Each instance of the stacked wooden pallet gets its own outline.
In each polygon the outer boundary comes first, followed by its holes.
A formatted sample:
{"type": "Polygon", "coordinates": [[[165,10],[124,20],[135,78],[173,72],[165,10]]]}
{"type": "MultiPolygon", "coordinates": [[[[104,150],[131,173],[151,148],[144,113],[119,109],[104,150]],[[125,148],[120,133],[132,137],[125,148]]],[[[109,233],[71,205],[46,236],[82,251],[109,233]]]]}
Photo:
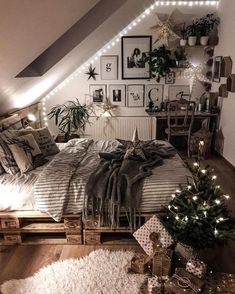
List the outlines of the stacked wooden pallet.
{"type": "Polygon", "coordinates": [[[0,245],[27,244],[83,244],[82,235],[82,222],[81,215],[64,215],[62,221],[58,223],[56,222],[46,214],[36,211],[20,211],[16,212],[0,212],[0,245]]]}

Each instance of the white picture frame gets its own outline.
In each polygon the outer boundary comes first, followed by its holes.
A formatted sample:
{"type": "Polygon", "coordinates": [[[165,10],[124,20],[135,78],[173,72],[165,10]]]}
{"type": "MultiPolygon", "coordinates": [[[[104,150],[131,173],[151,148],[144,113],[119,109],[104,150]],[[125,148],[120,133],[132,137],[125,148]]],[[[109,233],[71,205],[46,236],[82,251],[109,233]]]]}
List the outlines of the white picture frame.
{"type": "Polygon", "coordinates": [[[122,107],[125,107],[126,105],[126,85],[124,84],[110,84],[109,87],[109,99],[112,104],[115,105],[122,107]]]}
{"type": "Polygon", "coordinates": [[[104,55],[100,57],[100,64],[101,80],[117,80],[118,78],[118,56],[116,55],[104,55]]]}
{"type": "Polygon", "coordinates": [[[96,104],[97,103],[103,103],[105,100],[107,96],[106,85],[104,84],[90,84],[89,89],[90,96],[91,98],[91,102],[96,104]]]}
{"type": "Polygon", "coordinates": [[[127,107],[133,107],[131,108],[138,107],[144,107],[144,85],[140,84],[129,84],[131,85],[127,85],[127,107]]]}
{"type": "Polygon", "coordinates": [[[182,98],[189,100],[191,95],[190,94],[190,86],[188,85],[175,85],[173,86],[169,86],[168,91],[168,95],[169,101],[176,100],[180,99],[181,96],[178,94],[181,92],[183,92],[183,96],[182,98]]]}
{"type": "Polygon", "coordinates": [[[154,103],[154,107],[157,108],[157,107],[160,108],[161,106],[162,101],[163,103],[164,85],[162,84],[149,84],[145,85],[145,102],[147,108],[149,106],[149,102],[151,101],[154,103]]]}

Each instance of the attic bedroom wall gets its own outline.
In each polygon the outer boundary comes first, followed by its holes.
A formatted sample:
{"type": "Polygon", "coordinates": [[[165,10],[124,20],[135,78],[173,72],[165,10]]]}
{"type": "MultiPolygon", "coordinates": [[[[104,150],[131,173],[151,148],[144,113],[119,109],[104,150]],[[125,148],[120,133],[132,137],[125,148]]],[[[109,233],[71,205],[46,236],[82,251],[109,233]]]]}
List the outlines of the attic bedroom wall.
{"type": "MultiPolygon", "coordinates": [[[[118,69],[118,80],[111,81],[101,80],[100,71],[100,61],[95,62],[93,66],[99,74],[95,80],[86,81],[88,76],[84,74],[85,70],[75,78],[67,85],[48,100],[46,100],[47,113],[54,106],[65,102],[69,100],[73,100],[77,97],[81,103],[90,103],[90,95],[89,88],[90,84],[105,84],[106,86],[109,98],[109,84],[126,84],[124,85],[133,84],[156,84],[156,82],[153,78],[151,81],[141,80],[121,80],[121,42],[120,42],[104,54],[106,55],[118,55],[118,60],[119,64],[118,69]]],[[[153,33],[150,27],[154,26],[157,21],[156,12],[163,13],[171,13],[174,8],[164,7],[159,7],[147,17],[134,29],[128,32],[128,35],[150,35],[153,33]]],[[[139,108],[118,107],[118,109],[114,114],[118,116],[146,116],[145,108],[147,104],[145,96],[145,107],[139,108]]],[[[180,7],[182,13],[186,15],[184,20],[186,20],[190,17],[195,18],[201,15],[205,15],[209,11],[207,7],[194,7],[192,10],[188,7],[180,7]]],[[[204,53],[203,48],[188,48],[187,53],[190,60],[196,65],[204,63],[204,53]]],[[[194,88],[193,93],[193,98],[200,97],[203,92],[204,92],[200,82],[198,82],[194,88]]],[[[49,119],[48,123],[50,129],[54,135],[58,135],[58,130],[53,121],[49,119]]],[[[182,73],[181,77],[176,79],[175,85],[189,85],[189,81],[184,79],[182,73]]],[[[167,100],[169,86],[164,84],[165,80],[164,77],[159,83],[164,85],[164,90],[163,98],[167,100]]],[[[153,34],[153,42],[157,38],[153,34]]],[[[98,116],[99,112],[97,112],[98,116]]]]}
{"type": "MultiPolygon", "coordinates": [[[[220,98],[220,102],[222,105],[222,109],[220,121],[219,132],[218,136],[221,141],[222,147],[221,153],[227,161],[228,160],[235,167],[235,119],[234,121],[235,113],[235,93],[228,92],[228,98],[220,98]]],[[[227,0],[222,0],[219,7],[218,12],[220,17],[222,21],[219,30],[219,43],[215,50],[215,56],[231,56],[233,63],[233,74],[235,70],[235,40],[233,31],[235,27],[235,1],[227,0]]],[[[214,83],[213,86],[213,90],[217,91],[220,84],[214,83]]],[[[226,83],[226,78],[221,78],[220,83],[226,83]]]]}

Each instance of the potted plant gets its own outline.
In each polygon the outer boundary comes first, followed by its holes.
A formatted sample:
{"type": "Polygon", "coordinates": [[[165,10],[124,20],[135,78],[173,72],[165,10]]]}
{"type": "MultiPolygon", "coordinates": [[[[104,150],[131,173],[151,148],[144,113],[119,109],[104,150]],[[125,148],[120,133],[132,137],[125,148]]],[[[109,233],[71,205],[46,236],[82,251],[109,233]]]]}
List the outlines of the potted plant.
{"type": "Polygon", "coordinates": [[[156,78],[156,82],[160,82],[161,77],[165,77],[167,73],[171,72],[170,71],[170,68],[172,64],[172,61],[170,57],[171,55],[171,51],[167,49],[166,49],[165,45],[160,46],[162,47],[157,48],[150,52],[146,53],[143,54],[144,60],[144,62],[149,64],[152,78],[156,78]]]}
{"type": "Polygon", "coordinates": [[[181,48],[183,47],[177,49],[177,51],[176,49],[174,53],[176,60],[176,66],[179,67],[186,67],[188,66],[184,66],[188,63],[186,62],[187,60],[187,56],[185,52],[185,48],[181,48]]]}
{"type": "Polygon", "coordinates": [[[192,24],[188,25],[186,29],[187,30],[188,42],[189,46],[195,46],[197,42],[197,38],[199,34],[199,32],[198,21],[196,20],[197,21],[193,21],[192,24]]]}
{"type": "Polygon", "coordinates": [[[185,47],[187,43],[187,34],[186,36],[187,31],[185,23],[184,23],[180,29],[179,31],[181,36],[180,42],[180,46],[183,47],[185,47]]]}
{"type": "Polygon", "coordinates": [[[208,43],[209,39],[209,35],[212,30],[219,24],[219,19],[212,13],[213,14],[208,14],[204,17],[200,18],[198,22],[200,35],[200,44],[204,46],[206,46],[208,43]]]}
{"type": "Polygon", "coordinates": [[[82,131],[84,131],[86,123],[89,122],[89,113],[90,107],[86,105],[81,105],[78,99],[76,97],[76,101],[69,101],[64,104],[58,105],[52,108],[49,114],[48,113],[49,119],[50,119],[54,118],[56,126],[58,126],[59,130],[63,133],[64,133],[64,141],[67,142],[68,140],[80,136],[77,134],[78,128],[82,131]]]}

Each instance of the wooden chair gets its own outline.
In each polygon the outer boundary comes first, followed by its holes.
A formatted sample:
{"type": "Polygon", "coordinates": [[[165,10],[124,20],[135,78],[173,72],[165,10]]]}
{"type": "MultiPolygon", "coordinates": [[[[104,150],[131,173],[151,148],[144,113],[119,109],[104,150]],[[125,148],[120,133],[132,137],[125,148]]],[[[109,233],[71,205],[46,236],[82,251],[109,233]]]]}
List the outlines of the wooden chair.
{"type": "Polygon", "coordinates": [[[168,118],[167,123],[168,127],[165,130],[165,132],[168,136],[168,140],[170,143],[171,137],[186,137],[187,139],[187,143],[188,157],[190,157],[191,156],[190,151],[190,142],[193,124],[194,120],[195,106],[196,106],[194,101],[190,101],[183,99],[179,99],[181,100],[175,100],[168,103],[167,108],[167,112],[168,118]]]}

